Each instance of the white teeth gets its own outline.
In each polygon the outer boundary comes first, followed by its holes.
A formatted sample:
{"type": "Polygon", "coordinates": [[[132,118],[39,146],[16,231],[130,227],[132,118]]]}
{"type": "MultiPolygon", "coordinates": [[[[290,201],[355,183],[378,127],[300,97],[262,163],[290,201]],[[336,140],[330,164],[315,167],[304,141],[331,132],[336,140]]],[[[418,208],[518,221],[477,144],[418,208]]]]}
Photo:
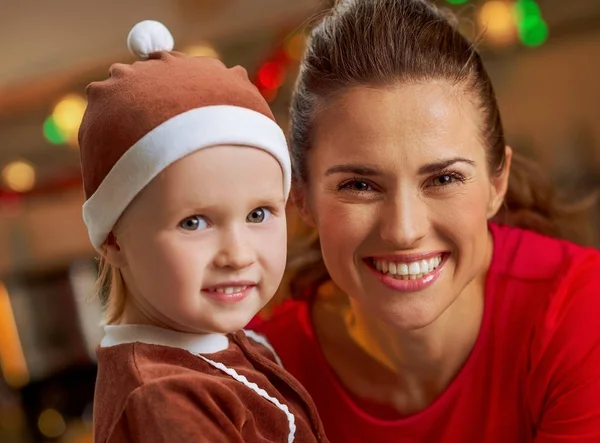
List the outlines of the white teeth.
{"type": "Polygon", "coordinates": [[[418,262],[411,262],[409,266],[409,274],[414,275],[416,275],[420,273],[420,263],[418,262]]]}
{"type": "Polygon", "coordinates": [[[210,289],[210,291],[228,294],[232,294],[241,292],[247,288],[247,286],[239,286],[237,287],[223,287],[210,289]]]}
{"type": "Polygon", "coordinates": [[[373,259],[373,263],[376,269],[382,273],[391,275],[397,278],[408,279],[412,280],[421,278],[436,269],[442,261],[442,255],[426,260],[422,260],[408,263],[400,262],[393,262],[385,260],[373,259]]]}
{"type": "Polygon", "coordinates": [[[405,263],[399,263],[397,266],[397,274],[402,275],[408,275],[409,273],[409,269],[407,264],[405,263]]]}

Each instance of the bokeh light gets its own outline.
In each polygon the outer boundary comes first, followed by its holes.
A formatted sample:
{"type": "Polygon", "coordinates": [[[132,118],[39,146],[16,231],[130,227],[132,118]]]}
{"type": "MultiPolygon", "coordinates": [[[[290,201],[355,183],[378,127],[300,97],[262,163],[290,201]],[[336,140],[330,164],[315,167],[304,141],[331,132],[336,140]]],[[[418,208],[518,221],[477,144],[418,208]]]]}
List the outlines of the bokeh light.
{"type": "Polygon", "coordinates": [[[517,29],[515,21],[515,14],[512,4],[506,1],[496,0],[485,2],[477,13],[477,22],[480,29],[484,31],[486,39],[491,43],[497,45],[505,45],[514,42],[517,36],[517,29]]]}
{"type": "Polygon", "coordinates": [[[306,36],[301,32],[296,34],[295,34],[288,39],[285,44],[285,48],[286,54],[290,59],[298,61],[301,59],[304,51],[306,42],[306,36]]]}
{"type": "Polygon", "coordinates": [[[262,65],[258,72],[258,80],[261,86],[267,89],[276,89],[280,87],[283,83],[285,79],[285,67],[281,64],[275,61],[271,61],[262,65]]]}
{"type": "Polygon", "coordinates": [[[36,177],[35,168],[29,163],[25,161],[19,160],[7,164],[3,169],[1,174],[4,185],[13,191],[23,193],[31,190],[35,185],[36,177]]]}
{"type": "Polygon", "coordinates": [[[53,117],[49,115],[44,122],[43,126],[43,130],[44,136],[46,140],[53,144],[62,144],[68,142],[68,135],[61,130],[56,123],[53,117]]]}
{"type": "Polygon", "coordinates": [[[53,409],[45,409],[40,415],[38,419],[38,427],[40,431],[45,437],[50,438],[56,438],[61,436],[65,432],[66,428],[66,424],[64,419],[62,415],[57,411],[53,409]]]}
{"type": "Polygon", "coordinates": [[[543,19],[539,5],[535,0],[518,0],[514,5],[514,12],[516,19],[519,37],[523,45],[529,47],[535,47],[540,46],[545,43],[549,35],[549,28],[547,24],[543,19]]]}
{"type": "Polygon", "coordinates": [[[192,57],[209,57],[219,59],[220,57],[218,51],[214,47],[207,43],[201,43],[203,44],[194,45],[184,48],[182,52],[192,57]]]}
{"type": "Polygon", "coordinates": [[[68,94],[59,101],[54,108],[52,114],[44,120],[43,129],[44,138],[53,144],[63,144],[67,143],[73,146],[77,146],[77,135],[87,104],[86,100],[81,96],[74,94],[68,94]]]}
{"type": "Polygon", "coordinates": [[[81,96],[73,94],[69,94],[62,99],[55,107],[52,114],[53,120],[61,131],[68,134],[78,131],[82,119],[86,108],[86,100],[81,96]]]}

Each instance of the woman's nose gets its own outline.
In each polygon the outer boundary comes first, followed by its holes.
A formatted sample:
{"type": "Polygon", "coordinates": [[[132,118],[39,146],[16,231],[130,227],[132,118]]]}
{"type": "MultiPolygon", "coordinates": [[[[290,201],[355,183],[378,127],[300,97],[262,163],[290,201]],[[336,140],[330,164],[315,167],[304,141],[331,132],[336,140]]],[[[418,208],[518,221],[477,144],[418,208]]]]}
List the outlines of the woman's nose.
{"type": "Polygon", "coordinates": [[[380,234],[382,239],[393,246],[397,249],[413,249],[426,234],[429,226],[429,216],[426,203],[417,195],[412,193],[404,192],[389,200],[383,210],[381,215],[380,226],[380,234]]]}

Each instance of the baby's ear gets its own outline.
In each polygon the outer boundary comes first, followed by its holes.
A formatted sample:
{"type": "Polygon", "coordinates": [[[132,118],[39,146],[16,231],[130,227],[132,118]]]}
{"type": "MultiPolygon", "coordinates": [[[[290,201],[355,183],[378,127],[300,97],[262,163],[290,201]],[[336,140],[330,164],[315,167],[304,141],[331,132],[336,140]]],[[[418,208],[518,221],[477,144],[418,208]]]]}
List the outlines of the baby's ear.
{"type": "Polygon", "coordinates": [[[116,268],[122,268],[127,265],[127,261],[124,253],[121,249],[119,245],[118,240],[115,234],[112,231],[108,236],[102,248],[102,254],[104,259],[112,266],[116,268]]]}

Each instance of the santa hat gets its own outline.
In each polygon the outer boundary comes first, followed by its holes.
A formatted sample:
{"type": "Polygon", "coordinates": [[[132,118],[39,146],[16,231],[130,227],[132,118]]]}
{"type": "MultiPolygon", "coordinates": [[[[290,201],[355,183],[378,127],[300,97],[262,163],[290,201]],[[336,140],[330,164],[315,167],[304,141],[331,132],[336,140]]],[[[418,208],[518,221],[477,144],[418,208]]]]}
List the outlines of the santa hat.
{"type": "Polygon", "coordinates": [[[205,57],[196,58],[172,51],[174,43],[171,34],[165,26],[155,21],[143,21],[132,28],[127,41],[130,51],[144,60],[130,64],[115,64],[109,69],[110,77],[104,81],[91,83],[86,89],[88,105],[80,127],[79,138],[82,171],[86,201],[83,206],[83,216],[93,247],[100,248],[124,211],[140,191],[163,170],[176,161],[203,148],[220,145],[240,145],[261,149],[273,155],[279,162],[283,173],[285,198],[289,193],[291,182],[291,166],[285,135],[277,124],[268,105],[258,90],[249,80],[245,70],[238,66],[229,69],[217,59],[205,57]]]}

